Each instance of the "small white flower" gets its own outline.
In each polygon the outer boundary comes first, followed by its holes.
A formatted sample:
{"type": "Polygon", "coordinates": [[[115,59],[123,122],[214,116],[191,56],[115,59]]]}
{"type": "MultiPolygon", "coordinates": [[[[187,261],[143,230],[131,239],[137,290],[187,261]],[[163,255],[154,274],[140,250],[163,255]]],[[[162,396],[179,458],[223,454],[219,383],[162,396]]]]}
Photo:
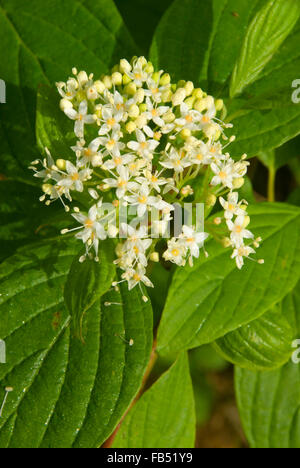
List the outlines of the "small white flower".
{"type": "Polygon", "coordinates": [[[75,109],[71,108],[66,108],[64,112],[71,120],[76,120],[74,130],[75,135],[79,138],[83,138],[84,134],[84,128],[85,124],[91,124],[95,123],[95,119],[93,115],[89,115],[88,112],[88,108],[87,101],[82,101],[79,106],[79,108],[78,113],[75,109]]]}
{"type": "Polygon", "coordinates": [[[227,225],[229,229],[231,232],[230,237],[232,241],[235,245],[239,246],[243,244],[243,240],[244,238],[249,239],[255,238],[252,232],[246,229],[245,228],[245,214],[244,214],[237,217],[233,223],[231,220],[227,220],[227,225]]]}
{"type": "Polygon", "coordinates": [[[119,140],[124,135],[117,129],[112,132],[112,134],[104,137],[99,138],[101,145],[105,147],[106,151],[104,152],[104,156],[108,155],[107,154],[111,155],[115,157],[120,157],[120,152],[125,148],[125,144],[119,140]]]}
{"type": "Polygon", "coordinates": [[[70,190],[74,190],[82,193],[84,189],[83,182],[87,181],[91,177],[92,170],[88,169],[80,170],[69,161],[66,161],[66,168],[67,174],[62,176],[62,178],[58,181],[57,186],[64,188],[66,194],[68,194],[70,190]]]}
{"type": "Polygon", "coordinates": [[[244,259],[245,257],[248,258],[250,254],[254,254],[255,252],[256,251],[252,248],[251,247],[242,245],[242,246],[235,249],[233,253],[231,258],[236,260],[237,267],[241,270],[244,264],[244,259]]]}
{"type": "Polygon", "coordinates": [[[137,177],[137,181],[141,184],[147,183],[150,187],[154,189],[158,192],[160,193],[161,191],[161,186],[167,184],[167,179],[163,178],[160,178],[161,173],[157,172],[156,170],[153,174],[152,172],[148,170],[144,170],[143,175],[145,176],[143,177],[137,177]]]}
{"type": "Polygon", "coordinates": [[[145,95],[149,97],[156,103],[160,103],[162,98],[162,93],[165,91],[166,87],[164,86],[159,86],[155,80],[149,79],[147,82],[148,89],[145,90],[145,95]]]}
{"type": "Polygon", "coordinates": [[[134,151],[136,151],[138,155],[147,159],[151,156],[153,152],[159,144],[160,143],[152,139],[147,140],[144,134],[141,130],[137,129],[136,132],[137,141],[130,141],[127,146],[134,151]]]}
{"type": "Polygon", "coordinates": [[[121,121],[123,117],[123,113],[119,112],[115,113],[113,108],[109,105],[102,107],[102,122],[104,122],[101,126],[98,132],[100,136],[105,135],[108,133],[112,130],[116,131],[120,131],[120,121],[121,121]]]}
{"type": "Polygon", "coordinates": [[[161,118],[164,114],[168,112],[170,108],[166,106],[158,106],[154,107],[150,99],[148,97],[146,100],[147,107],[147,111],[145,114],[148,120],[152,120],[157,126],[161,127],[165,127],[165,123],[163,119],[161,118]]]}
{"type": "Polygon", "coordinates": [[[92,140],[88,147],[86,149],[79,141],[77,145],[71,148],[76,154],[79,160],[78,162],[78,166],[81,167],[91,164],[94,167],[100,167],[102,164],[102,155],[98,151],[101,142],[99,138],[95,138],[97,139],[92,140]]]}
{"type": "Polygon", "coordinates": [[[225,215],[224,213],[225,218],[231,220],[235,214],[235,216],[245,215],[245,213],[240,207],[242,202],[239,203],[238,200],[239,194],[236,192],[232,192],[228,194],[227,202],[224,198],[220,197],[220,203],[224,209],[225,211],[225,215]]]}
{"type": "Polygon", "coordinates": [[[187,226],[183,226],[182,231],[182,235],[181,233],[180,238],[183,241],[185,246],[189,251],[192,257],[199,258],[200,251],[200,247],[203,247],[204,243],[208,236],[208,234],[203,232],[197,232],[192,228],[187,226]]]}
{"type": "Polygon", "coordinates": [[[109,187],[116,188],[116,194],[119,199],[122,199],[125,195],[128,189],[129,190],[133,190],[137,188],[138,184],[135,182],[131,182],[130,179],[131,177],[128,168],[123,166],[119,166],[118,168],[117,166],[117,171],[118,175],[113,180],[112,178],[106,179],[105,178],[103,182],[107,184],[109,187]]]}
{"type": "Polygon", "coordinates": [[[173,169],[176,172],[183,172],[185,168],[191,165],[191,163],[187,157],[186,156],[184,151],[183,150],[180,154],[174,149],[176,148],[172,148],[165,161],[160,162],[160,164],[164,167],[169,169],[173,169]]]}
{"type": "Polygon", "coordinates": [[[122,276],[127,279],[128,283],[129,290],[131,290],[139,284],[142,283],[146,285],[144,286],[150,287],[154,287],[153,283],[150,280],[146,275],[146,271],[144,267],[142,265],[138,265],[138,268],[129,270],[122,276]]]}
{"type": "Polygon", "coordinates": [[[167,251],[164,252],[163,256],[166,260],[176,264],[180,266],[184,266],[186,264],[186,260],[185,259],[187,254],[187,250],[186,246],[181,243],[179,239],[174,238],[169,241],[168,242],[168,247],[167,251]]]}
{"type": "Polygon", "coordinates": [[[148,208],[152,206],[156,206],[159,201],[158,197],[150,196],[151,191],[148,185],[149,184],[144,183],[139,189],[137,194],[132,196],[128,196],[124,198],[125,200],[129,202],[131,206],[135,206],[137,207],[137,211],[138,217],[142,217],[146,212],[148,208]]]}
{"type": "Polygon", "coordinates": [[[195,131],[199,129],[199,122],[201,117],[200,113],[194,110],[190,110],[188,106],[184,103],[183,102],[180,106],[180,110],[181,114],[180,118],[179,118],[175,120],[175,124],[179,126],[179,127],[183,127],[188,129],[192,131],[195,131]]]}
{"type": "Polygon", "coordinates": [[[231,189],[233,188],[233,180],[235,176],[233,165],[232,163],[227,164],[223,163],[219,166],[212,162],[211,167],[212,171],[216,174],[213,178],[211,182],[212,185],[218,185],[222,184],[222,185],[231,189]]]}
{"type": "Polygon", "coordinates": [[[131,154],[121,154],[123,155],[115,156],[111,159],[107,160],[103,165],[103,169],[108,170],[113,170],[121,166],[125,166],[131,163],[135,160],[135,157],[131,154]]]}

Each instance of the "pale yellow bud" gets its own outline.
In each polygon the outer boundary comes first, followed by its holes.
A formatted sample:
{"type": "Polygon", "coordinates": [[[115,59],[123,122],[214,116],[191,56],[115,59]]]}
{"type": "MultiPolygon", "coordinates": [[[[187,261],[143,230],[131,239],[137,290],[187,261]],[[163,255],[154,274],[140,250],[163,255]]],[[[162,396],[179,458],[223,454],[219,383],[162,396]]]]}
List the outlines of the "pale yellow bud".
{"type": "Polygon", "coordinates": [[[154,67],[152,63],[150,62],[148,62],[144,69],[146,73],[150,74],[154,72],[154,67]]]}
{"type": "Polygon", "coordinates": [[[110,238],[116,238],[117,234],[118,236],[118,232],[119,232],[117,227],[112,225],[109,225],[108,228],[108,234],[110,238]]]}
{"type": "Polygon", "coordinates": [[[222,223],[222,218],[218,217],[216,217],[215,219],[214,217],[214,221],[213,219],[214,224],[219,225],[222,223]]]}
{"type": "Polygon", "coordinates": [[[195,97],[195,99],[202,99],[204,94],[201,88],[195,88],[193,92],[193,97],[195,97]]]}
{"type": "Polygon", "coordinates": [[[138,89],[135,95],[135,99],[137,104],[143,103],[145,95],[145,93],[144,89],[140,88],[141,89],[138,89]]]}
{"type": "Polygon", "coordinates": [[[206,204],[208,207],[212,207],[216,204],[217,198],[214,194],[211,194],[207,196],[206,200],[206,204]]]}
{"type": "Polygon", "coordinates": [[[191,130],[187,129],[183,129],[180,133],[180,136],[184,139],[188,139],[191,135],[191,130]]]}
{"type": "Polygon", "coordinates": [[[65,99],[61,99],[60,104],[60,108],[63,112],[64,111],[67,109],[71,109],[73,106],[71,102],[69,100],[65,99]]]}
{"type": "Polygon", "coordinates": [[[56,162],[56,164],[57,168],[63,171],[66,169],[66,161],[63,159],[58,159],[56,162]]]}
{"type": "Polygon", "coordinates": [[[117,86],[121,85],[122,83],[122,78],[123,78],[121,73],[119,72],[114,72],[112,75],[112,83],[117,86]]]}
{"type": "Polygon", "coordinates": [[[133,121],[129,121],[126,125],[126,130],[129,134],[133,133],[136,129],[136,125],[133,121]]]}
{"type": "Polygon", "coordinates": [[[190,110],[192,109],[195,101],[195,98],[194,97],[190,97],[186,99],[185,99],[184,103],[187,105],[190,110]]]}
{"type": "Polygon", "coordinates": [[[221,111],[223,109],[224,105],[224,101],[222,99],[218,99],[215,103],[215,106],[217,111],[221,111]]]}
{"type": "Polygon", "coordinates": [[[83,86],[89,81],[87,73],[84,71],[80,71],[78,75],[77,74],[77,79],[80,86],[83,86]]]}
{"type": "Polygon", "coordinates": [[[127,85],[126,86],[124,90],[126,94],[131,95],[131,96],[135,95],[135,94],[137,90],[136,84],[132,82],[127,85]]]}
{"type": "Polygon", "coordinates": [[[245,179],[241,177],[242,178],[237,178],[233,180],[233,186],[235,189],[239,189],[240,188],[244,185],[245,181],[245,179]]]}
{"type": "Polygon", "coordinates": [[[129,107],[128,112],[129,117],[133,118],[137,118],[138,117],[140,112],[139,107],[135,104],[133,104],[129,107]]]}
{"type": "Polygon", "coordinates": [[[171,80],[171,78],[169,74],[167,73],[165,73],[161,76],[159,84],[162,86],[166,86],[166,85],[170,84],[171,80]]]}
{"type": "Polygon", "coordinates": [[[112,80],[110,76],[106,75],[107,76],[104,76],[102,81],[103,81],[104,84],[107,89],[111,89],[112,87],[112,80]]]}
{"type": "Polygon", "coordinates": [[[175,114],[173,112],[169,111],[163,115],[163,119],[165,122],[166,123],[172,123],[176,118],[175,114]]]}
{"type": "Polygon", "coordinates": [[[94,84],[95,87],[98,93],[101,94],[103,93],[105,89],[106,89],[104,84],[101,80],[97,80],[94,84]]]}
{"type": "Polygon", "coordinates": [[[201,113],[202,112],[206,109],[206,107],[204,99],[197,99],[194,104],[194,109],[201,113]]]}
{"type": "Polygon", "coordinates": [[[172,102],[174,106],[178,106],[179,105],[183,102],[186,97],[186,92],[184,88],[179,88],[175,93],[172,98],[172,102]]]}
{"type": "Polygon", "coordinates": [[[156,262],[154,263],[158,263],[160,259],[159,254],[158,252],[153,252],[150,256],[151,261],[156,262]]]}
{"type": "Polygon", "coordinates": [[[43,184],[42,187],[43,192],[46,194],[50,195],[52,190],[52,185],[50,184],[43,184]]]}
{"type": "Polygon", "coordinates": [[[193,82],[189,81],[185,84],[184,88],[186,92],[186,96],[190,96],[192,94],[194,90],[194,86],[193,82]]]}
{"type": "Polygon", "coordinates": [[[97,90],[95,86],[92,86],[88,88],[87,93],[87,98],[90,100],[96,100],[98,98],[98,94],[97,90]]]}
{"type": "Polygon", "coordinates": [[[158,83],[160,79],[160,73],[158,72],[154,72],[156,73],[153,73],[152,77],[153,81],[156,81],[154,82],[158,83]]]}
{"type": "Polygon", "coordinates": [[[125,59],[121,59],[120,62],[120,72],[122,73],[126,73],[131,71],[132,67],[130,63],[125,59]]]}
{"type": "Polygon", "coordinates": [[[142,113],[147,111],[147,105],[144,103],[143,103],[139,105],[140,112],[142,113]]]}
{"type": "Polygon", "coordinates": [[[167,89],[163,91],[161,96],[162,100],[162,102],[167,103],[165,102],[170,102],[172,99],[173,94],[171,90],[172,89],[167,89]]]}
{"type": "Polygon", "coordinates": [[[132,81],[131,79],[128,75],[124,74],[122,78],[122,81],[123,85],[127,85],[128,84],[132,81]]]}

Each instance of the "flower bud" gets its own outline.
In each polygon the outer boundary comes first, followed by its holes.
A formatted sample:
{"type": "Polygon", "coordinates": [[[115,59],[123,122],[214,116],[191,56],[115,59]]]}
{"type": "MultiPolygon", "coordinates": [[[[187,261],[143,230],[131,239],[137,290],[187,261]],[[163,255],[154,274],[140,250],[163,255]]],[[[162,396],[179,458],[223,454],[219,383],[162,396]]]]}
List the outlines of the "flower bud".
{"type": "Polygon", "coordinates": [[[145,72],[149,74],[153,73],[154,71],[154,67],[152,63],[150,62],[148,62],[144,69],[145,72]]]}
{"type": "Polygon", "coordinates": [[[154,82],[158,83],[160,79],[160,73],[158,72],[154,72],[156,73],[153,73],[152,77],[153,81],[156,81],[154,82]]]}
{"type": "Polygon", "coordinates": [[[122,73],[126,73],[131,71],[132,67],[129,62],[125,59],[121,59],[120,62],[120,72],[122,73]]]}
{"type": "Polygon", "coordinates": [[[204,95],[204,94],[201,88],[195,88],[193,92],[193,97],[196,99],[202,99],[204,95]]]}
{"type": "Polygon", "coordinates": [[[242,177],[238,178],[237,178],[233,180],[233,186],[235,189],[239,189],[240,188],[244,185],[245,181],[246,180],[242,177]]]}
{"type": "Polygon", "coordinates": [[[188,139],[191,135],[191,130],[187,129],[183,129],[180,133],[180,136],[184,139],[188,139]]]}
{"type": "Polygon", "coordinates": [[[231,246],[231,240],[227,237],[226,237],[222,239],[222,244],[224,248],[227,248],[231,246]]]}
{"type": "Polygon", "coordinates": [[[43,192],[46,194],[50,195],[52,191],[52,185],[50,184],[43,184],[42,187],[43,192]]]}
{"type": "Polygon", "coordinates": [[[173,106],[177,106],[181,104],[184,100],[186,97],[186,92],[184,88],[179,88],[175,93],[172,98],[172,100],[173,106]]]}
{"type": "Polygon", "coordinates": [[[136,84],[132,82],[127,85],[126,86],[124,90],[126,94],[133,96],[136,92],[137,90],[136,84]]]}
{"type": "Polygon", "coordinates": [[[119,72],[114,72],[112,75],[112,83],[117,86],[121,85],[122,83],[122,78],[123,78],[121,73],[119,72]]]}
{"type": "Polygon", "coordinates": [[[160,258],[159,257],[159,253],[157,252],[153,252],[150,256],[151,261],[156,262],[154,263],[158,263],[160,258]]]}
{"type": "Polygon", "coordinates": [[[206,199],[206,204],[208,207],[212,207],[216,204],[217,198],[214,194],[209,194],[206,199]]]}
{"type": "Polygon", "coordinates": [[[112,80],[110,76],[106,75],[107,76],[104,76],[103,80],[102,80],[104,84],[107,89],[111,89],[112,87],[112,80]]]}
{"type": "Polygon", "coordinates": [[[216,111],[221,111],[223,109],[224,105],[224,101],[222,99],[218,99],[215,103],[216,111]]]}
{"type": "Polygon", "coordinates": [[[136,104],[132,104],[129,108],[128,113],[129,117],[133,118],[137,118],[139,116],[140,110],[139,112],[139,108],[136,104]]]}
{"type": "Polygon", "coordinates": [[[77,78],[79,85],[82,87],[83,86],[89,81],[87,73],[84,71],[80,71],[78,75],[77,74],[77,78]]]}
{"type": "Polygon", "coordinates": [[[104,84],[101,80],[97,80],[94,84],[95,87],[98,93],[101,94],[103,93],[105,89],[106,89],[104,84]]]}
{"type": "Polygon", "coordinates": [[[56,162],[56,164],[57,168],[63,171],[66,169],[66,161],[63,159],[58,159],[56,162]]]}
{"type": "Polygon", "coordinates": [[[124,74],[122,78],[122,81],[123,85],[127,85],[128,84],[132,81],[131,79],[128,75],[124,74]]]}
{"type": "Polygon", "coordinates": [[[188,185],[184,187],[181,190],[181,194],[185,197],[192,195],[194,192],[194,191],[190,185],[188,185]]]}
{"type": "Polygon", "coordinates": [[[193,82],[189,81],[184,85],[184,88],[186,92],[186,96],[190,96],[193,92],[194,88],[194,86],[193,82]]]}
{"type": "Polygon", "coordinates": [[[206,107],[204,99],[197,99],[194,104],[194,109],[201,113],[202,112],[206,109],[206,107]]]}
{"type": "Polygon", "coordinates": [[[136,125],[133,121],[129,121],[126,125],[126,130],[129,134],[133,133],[136,129],[136,125]]]}
{"type": "Polygon", "coordinates": [[[117,237],[119,231],[118,230],[116,226],[110,225],[108,227],[108,234],[110,238],[116,238],[116,235],[117,237]]]}
{"type": "Polygon", "coordinates": [[[185,99],[184,103],[187,105],[190,110],[193,109],[194,101],[195,103],[195,99],[194,97],[190,97],[186,99],[185,99]]]}
{"type": "Polygon", "coordinates": [[[170,84],[171,80],[171,78],[169,74],[168,73],[164,73],[161,77],[159,83],[161,86],[165,86],[169,84],[170,84]]]}
{"type": "Polygon", "coordinates": [[[172,89],[167,89],[163,91],[161,96],[162,102],[167,103],[165,102],[170,102],[172,99],[173,94],[171,90],[172,89]]]}
{"type": "Polygon", "coordinates": [[[60,104],[60,108],[63,112],[67,109],[71,109],[73,106],[72,102],[71,102],[67,99],[61,99],[60,104]]]}
{"type": "Polygon", "coordinates": [[[140,113],[146,112],[147,110],[147,105],[144,103],[143,103],[139,105],[140,113]]]}
{"type": "Polygon", "coordinates": [[[166,123],[172,123],[176,118],[175,114],[173,112],[169,111],[163,115],[163,119],[165,122],[166,123]]]}
{"type": "Polygon", "coordinates": [[[145,95],[145,92],[143,88],[139,88],[136,93],[135,96],[135,100],[137,104],[143,103],[145,95]]]}
{"type": "Polygon", "coordinates": [[[146,124],[147,126],[147,117],[146,119],[145,115],[139,115],[135,121],[135,123],[138,128],[143,128],[146,124]]]}

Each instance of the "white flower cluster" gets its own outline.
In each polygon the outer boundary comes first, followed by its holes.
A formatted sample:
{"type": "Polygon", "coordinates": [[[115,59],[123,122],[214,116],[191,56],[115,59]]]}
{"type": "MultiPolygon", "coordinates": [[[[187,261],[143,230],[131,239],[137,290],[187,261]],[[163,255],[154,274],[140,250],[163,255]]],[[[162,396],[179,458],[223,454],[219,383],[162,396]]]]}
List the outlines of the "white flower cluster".
{"type": "MultiPolygon", "coordinates": [[[[73,76],[66,82],[56,83],[61,97],[60,108],[74,123],[74,133],[78,141],[72,148],[74,155],[73,161],[62,159],[54,160],[48,150],[46,159],[42,162],[43,168],[40,172],[36,168],[39,160],[31,164],[36,176],[44,179],[42,200],[48,204],[60,198],[67,212],[70,208],[68,203],[85,191],[91,201],[84,212],[75,206],[72,216],[80,225],[76,236],[86,244],[86,254],[90,254],[92,247],[98,257],[99,242],[109,237],[116,238],[120,233],[115,222],[119,215],[120,208],[125,206],[136,210],[136,217],[141,218],[154,208],[160,213],[150,226],[137,224],[135,229],[126,223],[120,223],[122,233],[126,240],[121,240],[116,248],[117,258],[116,263],[123,271],[123,280],[127,281],[130,289],[141,283],[152,286],[145,273],[149,260],[159,261],[159,254],[156,250],[158,240],[151,237],[153,230],[161,235],[167,231],[173,218],[174,205],[194,196],[193,203],[206,203],[206,215],[210,213],[218,198],[225,211],[225,217],[230,234],[224,241],[234,249],[233,256],[236,260],[238,268],[242,267],[244,258],[255,252],[247,240],[258,247],[259,241],[246,228],[250,221],[246,211],[246,202],[238,202],[238,190],[243,184],[248,165],[245,155],[236,163],[224,149],[235,139],[226,137],[224,129],[233,126],[224,124],[216,115],[224,111],[223,101],[214,99],[189,82],[172,83],[168,73],[154,71],[153,65],[143,57],[135,57],[130,63],[124,59],[113,70],[111,75],[104,76],[101,80],[94,80],[94,76],[73,68],[73,76]],[[110,201],[115,208],[115,213],[104,211],[103,201],[110,201]]],[[[208,233],[200,232],[190,226],[183,226],[181,234],[169,240],[162,258],[181,266],[185,265],[187,260],[192,264],[193,257],[198,258],[208,234],[214,235],[214,230],[208,233]]]]}

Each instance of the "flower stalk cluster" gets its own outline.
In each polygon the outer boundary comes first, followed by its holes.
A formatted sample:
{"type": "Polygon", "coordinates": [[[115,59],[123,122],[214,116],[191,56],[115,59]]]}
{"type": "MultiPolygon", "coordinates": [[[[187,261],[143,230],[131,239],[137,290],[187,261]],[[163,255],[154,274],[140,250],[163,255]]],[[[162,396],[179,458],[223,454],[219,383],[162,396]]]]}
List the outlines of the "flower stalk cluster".
{"type": "Polygon", "coordinates": [[[147,286],[153,286],[147,275],[148,261],[160,261],[160,255],[156,249],[158,240],[152,236],[153,232],[162,237],[172,230],[174,203],[182,204],[186,201],[205,204],[205,216],[209,215],[218,201],[224,210],[224,217],[214,219],[214,229],[208,229],[207,233],[193,225],[183,225],[180,233],[168,239],[162,254],[164,260],[183,267],[187,261],[192,265],[194,258],[198,258],[205,242],[209,235],[213,235],[227,247],[231,246],[238,268],[243,267],[244,259],[254,253],[260,242],[247,228],[250,221],[247,211],[247,202],[239,199],[238,189],[242,187],[248,164],[244,154],[239,161],[233,160],[226,148],[236,137],[226,137],[226,129],[233,126],[220,120],[224,110],[223,101],[214,99],[188,81],[172,84],[170,75],[162,71],[155,71],[153,65],[143,57],[134,57],[130,63],[124,59],[113,69],[112,74],[95,80],[93,75],[73,68],[73,76],[66,82],[56,83],[61,98],[60,107],[68,119],[74,122],[74,133],[73,160],[66,160],[62,154],[56,161],[48,150],[45,160],[31,163],[36,175],[44,180],[42,201],[48,205],[57,199],[61,200],[67,212],[72,209],[71,215],[79,225],[73,229],[64,229],[63,234],[76,230],[76,237],[86,245],[86,252],[81,261],[93,252],[97,261],[99,243],[107,238],[118,238],[115,262],[122,271],[123,281],[127,281],[130,289],[143,283],[147,286]],[[120,222],[120,210],[126,206],[132,213],[130,222],[120,222]],[[82,194],[87,194],[85,207],[79,210],[77,201],[82,194]],[[141,222],[152,210],[156,210],[155,220],[141,222]],[[222,224],[227,234],[216,234],[217,225],[222,224]],[[107,212],[104,202],[110,202],[115,209],[107,212]],[[41,163],[43,168],[36,168],[41,163]]]}

